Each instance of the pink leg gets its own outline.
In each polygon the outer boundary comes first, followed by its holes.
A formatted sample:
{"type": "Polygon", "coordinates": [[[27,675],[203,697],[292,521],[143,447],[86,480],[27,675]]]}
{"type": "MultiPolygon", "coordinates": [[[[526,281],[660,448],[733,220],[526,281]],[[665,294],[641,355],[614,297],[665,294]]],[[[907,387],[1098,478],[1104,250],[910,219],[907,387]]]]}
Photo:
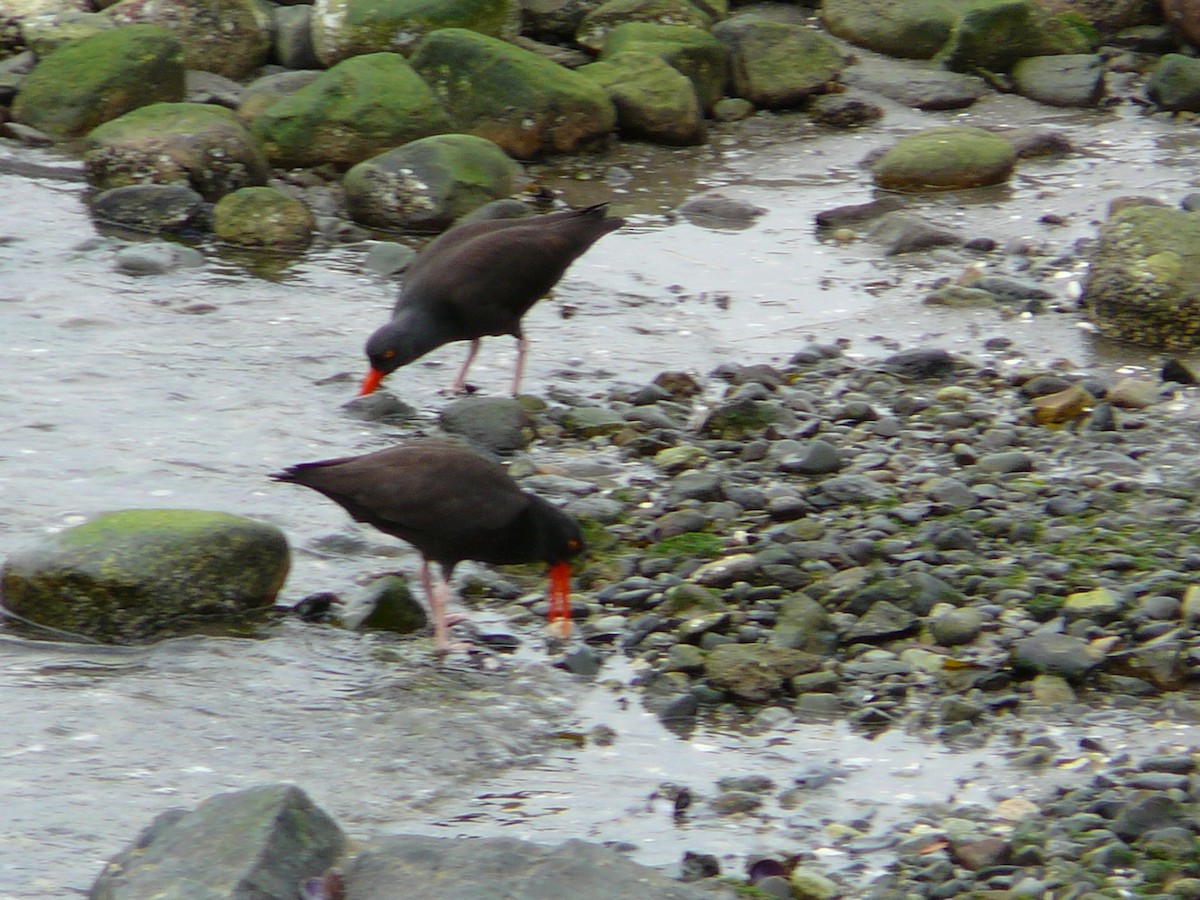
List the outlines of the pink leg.
{"type": "Polygon", "coordinates": [[[449,598],[449,586],[439,571],[432,573],[429,562],[423,559],[421,569],[421,579],[434,621],[435,652],[446,652],[468,646],[464,644],[450,644],[448,637],[448,626],[464,620],[463,615],[447,616],[447,609],[449,598]]]}
{"type": "Polygon", "coordinates": [[[457,376],[450,389],[451,394],[456,394],[462,391],[467,373],[478,352],[480,345],[480,340],[476,339],[471,341],[468,354],[457,376]]]}
{"type": "Polygon", "coordinates": [[[514,397],[519,395],[519,391],[520,385],[523,375],[528,344],[527,340],[523,336],[518,338],[517,351],[517,357],[512,392],[514,397]]]}

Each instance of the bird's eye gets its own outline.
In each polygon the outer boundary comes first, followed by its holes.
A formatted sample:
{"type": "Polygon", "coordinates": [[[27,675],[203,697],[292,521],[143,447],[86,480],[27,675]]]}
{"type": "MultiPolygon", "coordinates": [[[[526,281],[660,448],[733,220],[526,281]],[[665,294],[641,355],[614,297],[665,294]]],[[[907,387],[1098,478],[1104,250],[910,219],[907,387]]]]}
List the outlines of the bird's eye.
{"type": "Polygon", "coordinates": [[[390,359],[396,356],[396,352],[394,349],[387,349],[381,354],[383,359],[390,359]]]}
{"type": "Polygon", "coordinates": [[[579,551],[582,547],[582,543],[579,539],[571,538],[567,542],[567,548],[571,551],[579,551]]]}

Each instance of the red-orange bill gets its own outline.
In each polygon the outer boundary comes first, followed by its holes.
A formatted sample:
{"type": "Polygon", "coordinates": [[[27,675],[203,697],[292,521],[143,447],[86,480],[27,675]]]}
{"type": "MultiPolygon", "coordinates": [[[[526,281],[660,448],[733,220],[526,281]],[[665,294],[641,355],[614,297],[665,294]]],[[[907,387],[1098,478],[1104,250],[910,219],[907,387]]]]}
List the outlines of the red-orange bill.
{"type": "Polygon", "coordinates": [[[371,368],[364,380],[360,391],[359,396],[363,396],[371,393],[378,388],[385,374],[377,369],[371,368]]]}
{"type": "Polygon", "coordinates": [[[560,561],[551,565],[549,569],[549,587],[548,598],[549,604],[548,619],[551,626],[558,626],[561,636],[565,638],[570,634],[571,622],[571,614],[569,597],[570,591],[570,564],[564,561],[560,561]]]}

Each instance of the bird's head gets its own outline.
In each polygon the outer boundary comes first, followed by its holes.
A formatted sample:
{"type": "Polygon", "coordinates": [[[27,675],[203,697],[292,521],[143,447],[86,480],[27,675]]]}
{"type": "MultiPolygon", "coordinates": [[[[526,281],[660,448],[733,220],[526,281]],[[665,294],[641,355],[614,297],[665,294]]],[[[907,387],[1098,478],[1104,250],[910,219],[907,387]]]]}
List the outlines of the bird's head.
{"type": "Polygon", "coordinates": [[[370,370],[365,378],[359,396],[369,394],[376,390],[384,377],[399,368],[410,363],[426,352],[428,348],[417,348],[413,332],[400,326],[398,322],[390,322],[373,333],[366,343],[365,349],[370,365],[370,370]]]}

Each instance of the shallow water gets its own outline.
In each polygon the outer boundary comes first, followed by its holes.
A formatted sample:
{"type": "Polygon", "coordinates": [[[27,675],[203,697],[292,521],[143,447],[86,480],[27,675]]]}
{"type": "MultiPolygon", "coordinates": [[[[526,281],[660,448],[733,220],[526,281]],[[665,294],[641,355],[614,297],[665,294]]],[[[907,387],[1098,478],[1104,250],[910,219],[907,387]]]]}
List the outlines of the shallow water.
{"type": "MultiPolygon", "coordinates": [[[[378,830],[629,841],[644,862],[669,866],[687,849],[717,853],[729,865],[752,852],[827,846],[811,823],[873,814],[879,834],[913,801],[955,798],[989,802],[1007,791],[1029,792],[1030,776],[1010,770],[996,747],[956,752],[917,736],[889,733],[871,740],[837,724],[802,726],[761,738],[718,728],[676,738],[641,709],[632,690],[579,683],[547,668],[533,645],[491,675],[456,667],[442,673],[407,650],[389,656],[380,640],[292,624],[267,641],[196,639],[129,651],[0,643],[0,751],[7,796],[0,832],[0,897],[49,897],[85,888],[103,863],[160,810],[261,781],[294,779],[358,836],[378,830]],[[795,810],[722,821],[699,810],[680,822],[647,798],[663,780],[684,783],[705,794],[723,774],[768,771],[781,785],[815,760],[847,770],[795,810]],[[610,748],[544,740],[547,733],[586,730],[599,722],[617,729],[610,748]]],[[[310,493],[268,483],[265,474],[291,462],[375,449],[431,425],[463,348],[447,348],[389,378],[387,387],[422,412],[410,427],[365,423],[343,409],[364,370],[360,343],[391,309],[396,283],[364,270],[362,247],[321,246],[263,276],[233,255],[207,251],[205,264],[153,278],[118,273],[112,255],[129,239],[97,231],[87,215],[79,182],[0,175],[0,554],[107,509],[150,506],[203,507],[247,514],[280,524],[298,551],[283,600],[347,586],[413,558],[310,493]],[[357,536],[342,553],[312,552],[329,535],[357,536]]],[[[920,114],[890,106],[884,123],[861,132],[828,134],[810,128],[800,116],[766,116],[714,134],[710,146],[687,151],[624,146],[606,157],[532,168],[531,174],[575,206],[608,198],[632,224],[599,242],[525,322],[533,345],[525,389],[538,394],[559,383],[586,393],[645,381],[666,367],[707,373],[719,361],[781,361],[810,340],[851,339],[851,352],[870,356],[921,343],[978,353],[987,337],[1008,336],[1015,346],[996,363],[1063,358],[1080,370],[1154,367],[1157,356],[1096,340],[1073,313],[1007,318],[995,311],[929,309],[918,302],[937,278],[959,276],[966,257],[947,251],[885,261],[872,243],[827,243],[812,226],[815,211],[872,197],[861,157],[915,127],[952,121],[987,126],[1049,125],[1066,134],[1082,153],[1063,160],[1024,160],[1009,187],[919,201],[932,217],[969,234],[1030,243],[1062,257],[1061,296],[1081,274],[1071,245],[1093,235],[1111,197],[1138,192],[1172,203],[1200,186],[1200,131],[1123,106],[1100,112],[1053,111],[1001,95],[964,114],[920,114]],[[769,210],[746,231],[711,230],[663,216],[681,201],[713,188],[769,210]],[[1065,217],[1062,226],[1039,223],[1045,212],[1065,217]]],[[[1198,743],[1190,725],[1132,729],[1116,715],[1062,730],[1068,747],[1078,726],[1118,746],[1198,743]]],[[[489,394],[506,390],[514,357],[510,340],[488,340],[470,379],[489,394]]],[[[0,159],[60,164],[54,155],[0,143],[0,159]]],[[[602,676],[621,685],[631,674],[614,662],[602,676]]],[[[1061,777],[1085,776],[1089,763],[1067,761],[1061,777]]]]}

